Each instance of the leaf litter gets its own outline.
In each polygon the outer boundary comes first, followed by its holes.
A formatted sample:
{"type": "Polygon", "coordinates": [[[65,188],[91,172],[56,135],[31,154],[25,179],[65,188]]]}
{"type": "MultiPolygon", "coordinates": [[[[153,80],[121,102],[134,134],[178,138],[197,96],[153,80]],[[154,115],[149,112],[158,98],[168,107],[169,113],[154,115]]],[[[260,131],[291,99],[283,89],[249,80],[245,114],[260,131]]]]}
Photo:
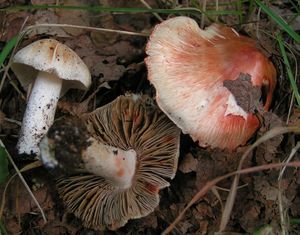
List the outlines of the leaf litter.
{"type": "MultiPolygon", "coordinates": [[[[66,44],[76,51],[90,69],[93,79],[93,86],[87,94],[73,90],[60,100],[57,117],[70,113],[75,114],[89,111],[112,100],[119,95],[129,91],[134,92],[141,92],[153,95],[153,89],[146,80],[146,71],[143,65],[144,49],[147,38],[124,35],[116,33],[102,33],[80,29],[70,29],[55,27],[43,27],[35,30],[24,39],[20,48],[37,39],[51,36],[66,44]]],[[[179,170],[170,187],[161,192],[161,203],[153,213],[141,219],[129,221],[127,225],[115,232],[106,230],[105,234],[159,234],[175,219],[192,197],[210,181],[217,177],[236,170],[240,159],[247,147],[241,147],[235,152],[199,148],[188,136],[183,135],[179,170]]],[[[83,228],[80,222],[73,215],[67,214],[57,196],[51,174],[42,168],[25,173],[25,177],[34,191],[34,195],[45,211],[48,223],[44,224],[41,215],[19,180],[15,179],[9,187],[3,221],[8,232],[12,234],[24,233],[65,234],[98,234],[98,232],[83,228]]],[[[233,210],[226,231],[233,231],[237,234],[256,232],[260,227],[271,224],[279,232],[278,192],[277,171],[265,171],[241,177],[233,210]]],[[[108,14],[79,11],[51,10],[39,10],[5,13],[1,27],[0,42],[4,43],[18,33],[26,17],[28,17],[27,25],[42,23],[54,23],[73,24],[139,32],[150,32],[158,20],[151,14],[108,14]]],[[[173,231],[174,234],[210,234],[218,231],[222,210],[232,183],[232,178],[227,178],[193,205],[173,231]]],[[[7,80],[0,96],[1,117],[0,122],[1,138],[13,156],[17,156],[15,149],[19,125],[6,119],[21,121],[24,112],[25,102],[21,100],[18,94],[7,80]]],[[[244,162],[243,168],[283,161],[295,144],[296,139],[294,135],[280,135],[259,146],[244,162]]],[[[300,218],[300,201],[299,196],[300,172],[293,168],[287,168],[281,183],[284,194],[282,194],[284,206],[292,218],[300,218]]],[[[279,109],[276,115],[272,112],[264,113],[264,125],[250,142],[263,135],[266,131],[275,126],[282,126],[283,111],[279,109]]],[[[119,7],[145,7],[140,1],[106,1],[92,1],[102,6],[119,7]]],[[[258,90],[249,90],[249,83],[238,81],[250,93],[242,95],[253,96],[252,103],[245,104],[245,110],[261,109],[257,105],[258,90]]],[[[300,126],[299,108],[294,108],[289,121],[291,125],[300,126]]],[[[31,4],[56,4],[56,1],[33,0],[31,4]]],[[[236,22],[236,16],[232,17],[221,16],[228,25],[236,22]]],[[[249,34],[255,33],[255,26],[250,24],[243,27],[249,34]]],[[[154,8],[162,7],[163,1],[158,1],[160,5],[151,0],[146,2],[154,8]]],[[[270,52],[274,46],[267,39],[263,42],[270,52]]],[[[83,0],[63,2],[67,4],[85,4],[83,0]]],[[[15,159],[20,167],[28,163],[15,159]]],[[[299,160],[299,153],[295,153],[294,160],[299,160]]],[[[291,231],[300,231],[296,224],[291,231]]],[[[276,106],[280,101],[275,97],[276,106]]],[[[229,9],[223,5],[220,9],[229,9]]],[[[15,82],[14,74],[10,75],[15,82]]],[[[267,22],[264,27],[270,27],[267,22]]],[[[182,5],[187,4],[182,0],[182,5]]]]}

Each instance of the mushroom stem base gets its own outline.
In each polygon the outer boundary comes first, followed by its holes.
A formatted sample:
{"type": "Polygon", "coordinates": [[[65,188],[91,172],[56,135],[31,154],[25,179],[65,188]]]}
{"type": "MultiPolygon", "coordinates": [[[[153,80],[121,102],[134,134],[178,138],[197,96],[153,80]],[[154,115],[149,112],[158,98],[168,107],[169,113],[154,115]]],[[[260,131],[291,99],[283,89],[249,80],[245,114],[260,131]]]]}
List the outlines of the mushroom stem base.
{"type": "Polygon", "coordinates": [[[62,84],[62,80],[55,75],[44,72],[39,72],[32,89],[23,119],[17,147],[19,154],[34,154],[39,155],[40,151],[38,145],[43,136],[46,134],[49,128],[53,123],[58,100],[60,95],[62,84]]]}

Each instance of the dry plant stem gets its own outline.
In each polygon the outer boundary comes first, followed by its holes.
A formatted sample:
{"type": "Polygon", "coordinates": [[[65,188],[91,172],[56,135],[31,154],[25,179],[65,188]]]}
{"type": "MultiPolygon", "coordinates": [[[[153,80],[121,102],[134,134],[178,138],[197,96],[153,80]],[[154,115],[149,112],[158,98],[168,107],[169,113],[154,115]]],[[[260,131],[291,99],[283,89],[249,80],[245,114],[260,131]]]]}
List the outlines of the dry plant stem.
{"type": "MultiPolygon", "coordinates": [[[[282,178],[284,173],[286,169],[286,166],[284,166],[280,171],[278,179],[278,203],[280,218],[281,231],[282,235],[284,235],[288,234],[288,218],[287,211],[288,210],[284,209],[282,196],[284,192],[282,188],[282,178]]],[[[296,153],[300,148],[300,140],[292,150],[288,158],[285,162],[286,163],[290,162],[296,153]]]]}
{"type": "MultiPolygon", "coordinates": [[[[5,186],[4,190],[2,194],[2,199],[0,207],[0,220],[1,220],[3,213],[5,204],[6,192],[9,185],[14,178],[17,174],[16,172],[15,174],[11,176],[11,177],[7,182],[5,186]]],[[[20,172],[24,172],[42,166],[42,163],[39,161],[35,161],[23,167],[20,171],[20,172]]]]}
{"type": "MultiPolygon", "coordinates": [[[[298,167],[300,164],[300,162],[288,163],[276,163],[265,165],[253,167],[241,170],[242,164],[245,159],[252,150],[265,141],[275,136],[291,132],[300,133],[300,127],[291,126],[293,127],[276,127],[269,131],[263,136],[258,139],[254,144],[249,147],[243,155],[239,164],[238,170],[235,172],[229,173],[225,175],[208,182],[192,199],[184,209],[177,217],[174,221],[162,234],[166,235],[167,234],[172,231],[172,230],[181,219],[185,213],[190,207],[210,190],[214,186],[219,182],[231,176],[241,174],[245,174],[263,170],[265,170],[285,166],[291,166],[298,167]]],[[[236,191],[238,182],[238,178],[235,183],[235,188],[233,183],[228,198],[235,198],[236,191]],[[235,189],[235,193],[232,193],[234,189],[235,189]]],[[[232,208],[233,202],[231,206],[230,213],[232,208]]]]}
{"type": "Polygon", "coordinates": [[[288,112],[286,121],[286,125],[288,125],[290,120],[290,117],[292,112],[294,101],[295,96],[294,98],[294,92],[292,92],[292,95],[290,101],[288,112]]]}
{"type": "Polygon", "coordinates": [[[16,210],[18,214],[17,215],[17,220],[19,225],[21,225],[21,216],[19,204],[19,200],[18,200],[20,193],[20,181],[17,181],[16,196],[15,205],[16,203],[16,210]]]}
{"type": "Polygon", "coordinates": [[[10,177],[10,178],[7,182],[3,191],[1,199],[3,200],[1,200],[0,211],[0,219],[1,221],[2,217],[4,209],[6,196],[5,197],[7,189],[9,185],[14,178],[17,174],[14,174],[14,175],[10,177]]]}
{"type": "Polygon", "coordinates": [[[280,219],[281,234],[284,235],[288,234],[288,229],[287,214],[285,209],[284,211],[283,201],[282,196],[284,192],[283,191],[281,185],[281,181],[279,181],[278,184],[278,204],[280,219]]]}
{"type": "Polygon", "coordinates": [[[214,180],[207,182],[204,186],[191,200],[188,204],[183,210],[177,217],[172,224],[170,224],[162,234],[162,235],[166,235],[170,233],[175,227],[176,225],[181,219],[184,215],[187,210],[202,197],[218,183],[223,180],[232,176],[237,175],[246,174],[267,170],[273,169],[285,166],[288,167],[300,167],[300,161],[296,161],[298,162],[282,163],[274,163],[258,166],[247,168],[233,172],[227,174],[216,178],[214,180]]]}
{"type": "MultiPolygon", "coordinates": [[[[141,0],[139,1],[149,9],[152,9],[150,5],[144,0],[141,0]]],[[[159,15],[158,13],[153,13],[154,16],[161,22],[163,22],[163,20],[159,15]]]]}
{"type": "MultiPolygon", "coordinates": [[[[7,152],[7,156],[9,160],[14,168],[16,172],[16,174],[11,177],[13,178],[17,174],[25,187],[29,194],[32,198],[34,202],[37,206],[41,213],[43,219],[46,224],[47,220],[44,212],[39,203],[33,194],[30,188],[25,180],[22,175],[21,172],[16,165],[13,160],[9,153],[6,151],[7,152]]],[[[10,179],[7,185],[6,184],[5,190],[3,193],[2,200],[2,204],[0,208],[0,220],[3,212],[5,199],[5,193],[8,185],[11,181],[10,179]]],[[[0,139],[0,146],[4,148],[6,148],[5,147],[2,141],[0,139]]],[[[23,171],[27,170],[28,167],[23,170],[24,168],[21,170],[23,171]]],[[[38,162],[34,162],[35,168],[37,163],[38,162]]]]}
{"type": "Polygon", "coordinates": [[[221,207],[221,211],[223,211],[224,207],[224,205],[222,201],[221,197],[218,190],[217,191],[217,186],[213,186],[211,190],[212,192],[215,196],[219,202],[221,207]]]}
{"type": "MultiPolygon", "coordinates": [[[[216,6],[215,10],[218,11],[219,9],[219,0],[216,0],[215,4],[216,2],[216,6]]],[[[218,21],[218,17],[220,16],[216,15],[215,20],[217,23],[218,21]]]]}
{"type": "Polygon", "coordinates": [[[259,28],[260,18],[261,8],[258,9],[257,18],[256,30],[256,34],[257,40],[260,36],[259,35],[259,28]]]}
{"type": "Polygon", "coordinates": [[[43,24],[39,24],[31,26],[29,26],[24,30],[27,32],[36,28],[41,27],[60,27],[65,28],[63,27],[69,28],[73,28],[84,29],[88,30],[105,32],[116,33],[122,34],[135,36],[139,36],[148,37],[149,35],[150,34],[135,32],[121,30],[109,29],[93,27],[83,26],[78,25],[62,24],[49,24],[45,23],[43,24]]]}
{"type": "MultiPolygon", "coordinates": [[[[293,127],[276,127],[268,131],[253,144],[248,148],[241,158],[238,166],[237,171],[241,171],[243,163],[246,158],[254,148],[255,148],[262,143],[276,136],[291,132],[300,133],[300,127],[295,126],[293,127]]],[[[238,184],[239,180],[239,175],[236,175],[231,186],[231,190],[227,198],[224,210],[222,214],[219,231],[221,231],[225,230],[227,224],[230,218],[230,216],[234,203],[237,191],[238,184]]]]}
{"type": "MultiPolygon", "coordinates": [[[[297,58],[293,52],[292,51],[289,45],[288,44],[286,45],[285,43],[285,46],[290,52],[293,57],[295,65],[294,78],[295,76],[295,82],[297,82],[298,74],[298,62],[297,58]]],[[[287,117],[286,123],[288,126],[289,121],[293,106],[295,97],[294,91],[293,90],[291,97],[290,104],[287,117]]]]}
{"type": "Polygon", "coordinates": [[[5,121],[13,123],[19,125],[17,126],[21,126],[22,123],[19,121],[12,119],[8,118],[4,118],[5,121]]]}
{"type": "Polygon", "coordinates": [[[8,80],[9,78],[10,83],[17,92],[21,97],[23,100],[26,100],[25,96],[21,90],[20,90],[18,86],[11,78],[9,74],[7,74],[8,80]]]}
{"type": "MultiPolygon", "coordinates": [[[[296,153],[300,148],[300,141],[298,141],[296,145],[292,150],[289,156],[285,162],[287,163],[290,162],[296,153]]],[[[286,168],[287,167],[283,167],[280,172],[278,179],[279,182],[282,179],[284,172],[286,168]]]]}
{"type": "Polygon", "coordinates": [[[189,10],[197,12],[202,15],[203,13],[204,15],[203,11],[195,7],[184,7],[182,8],[178,7],[176,8],[175,6],[174,10],[189,10]]]}
{"type": "MultiPolygon", "coordinates": [[[[13,49],[11,56],[9,59],[8,64],[8,66],[5,66],[4,69],[4,73],[2,77],[2,79],[0,85],[0,93],[1,93],[3,86],[7,76],[8,76],[8,71],[10,67],[11,61],[12,63],[13,56],[16,52],[17,47],[19,44],[19,42],[17,42],[13,49]]],[[[29,17],[27,16],[24,21],[19,32],[22,38],[22,35],[25,35],[21,32],[23,32],[23,29],[29,17]]]]}
{"type": "MultiPolygon", "coordinates": [[[[216,189],[227,192],[230,192],[230,189],[225,188],[217,186],[215,186],[216,189]]],[[[247,187],[248,185],[249,184],[245,184],[238,186],[238,188],[236,189],[241,189],[247,187]]]]}
{"type": "MultiPolygon", "coordinates": [[[[201,24],[200,25],[202,30],[204,28],[205,14],[204,13],[206,10],[206,2],[207,4],[206,0],[203,0],[202,11],[203,12],[201,16],[201,24]]],[[[201,3],[201,1],[198,2],[201,3]]]]}

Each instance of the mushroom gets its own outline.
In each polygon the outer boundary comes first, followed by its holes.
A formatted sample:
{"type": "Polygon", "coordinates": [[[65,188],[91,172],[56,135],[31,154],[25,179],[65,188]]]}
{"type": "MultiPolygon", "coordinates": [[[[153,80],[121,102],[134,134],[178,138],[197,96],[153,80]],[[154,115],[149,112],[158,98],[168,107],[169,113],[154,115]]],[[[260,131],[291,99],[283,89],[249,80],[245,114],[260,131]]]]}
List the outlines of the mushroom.
{"type": "Polygon", "coordinates": [[[167,179],[174,177],[176,172],[179,152],[179,144],[180,130],[154,105],[147,101],[150,99],[136,95],[121,96],[112,102],[80,117],[81,122],[66,122],[58,126],[55,122],[42,142],[41,155],[44,162],[50,152],[54,154],[59,166],[66,157],[70,159],[71,164],[77,161],[76,166],[65,163],[67,175],[58,179],[57,184],[58,191],[68,210],[83,221],[84,226],[99,230],[107,228],[114,230],[126,224],[128,220],[143,217],[152,212],[159,203],[159,190],[170,185],[167,179]],[[60,144],[70,146],[68,151],[59,149],[60,144]],[[50,150],[42,146],[51,144],[50,150]],[[73,128],[72,139],[68,138],[73,128]],[[84,136],[85,141],[81,141],[79,136],[84,136]]]}
{"type": "MultiPolygon", "coordinates": [[[[237,83],[239,78],[245,76],[250,78],[250,89],[266,92],[266,100],[262,109],[267,111],[271,103],[272,96],[276,83],[276,71],[273,65],[263,53],[258,49],[254,40],[248,37],[240,35],[233,29],[224,25],[214,24],[202,31],[193,19],[186,17],[174,17],[157,25],[151,35],[146,47],[146,52],[148,56],[145,60],[148,70],[148,79],[156,89],[156,99],[159,106],[165,113],[183,132],[188,134],[203,147],[209,146],[232,150],[246,143],[260,125],[259,119],[255,115],[255,110],[244,110],[237,99],[237,94],[244,95],[244,100],[252,98],[249,90],[250,96],[246,95],[249,87],[231,92],[233,91],[223,84],[227,81],[233,81],[237,83]]],[[[256,102],[263,98],[259,96],[256,102]]]]}
{"type": "Polygon", "coordinates": [[[11,68],[23,87],[27,89],[30,84],[33,84],[24,116],[17,146],[19,153],[34,154],[39,155],[39,151],[38,144],[53,122],[56,108],[59,97],[65,93],[69,88],[87,89],[91,83],[91,76],[87,67],[76,53],[68,47],[53,39],[44,39],[35,42],[18,51],[13,58],[13,62],[11,68]]]}

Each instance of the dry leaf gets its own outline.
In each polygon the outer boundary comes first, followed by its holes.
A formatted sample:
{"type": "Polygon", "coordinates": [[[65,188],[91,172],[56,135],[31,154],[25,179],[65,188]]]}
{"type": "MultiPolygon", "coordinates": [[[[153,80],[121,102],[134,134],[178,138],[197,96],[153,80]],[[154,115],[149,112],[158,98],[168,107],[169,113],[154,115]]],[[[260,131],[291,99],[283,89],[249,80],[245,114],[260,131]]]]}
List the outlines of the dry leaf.
{"type": "Polygon", "coordinates": [[[244,111],[254,113],[256,109],[257,110],[261,109],[261,105],[259,101],[261,96],[261,92],[260,88],[252,85],[251,80],[251,76],[248,74],[242,74],[242,72],[236,80],[225,80],[223,83],[225,88],[226,87],[233,95],[237,103],[244,111]]]}
{"type": "Polygon", "coordinates": [[[185,155],[178,168],[181,172],[185,173],[189,173],[194,171],[195,172],[197,170],[198,160],[194,158],[192,154],[190,153],[189,153],[185,155]]]}

